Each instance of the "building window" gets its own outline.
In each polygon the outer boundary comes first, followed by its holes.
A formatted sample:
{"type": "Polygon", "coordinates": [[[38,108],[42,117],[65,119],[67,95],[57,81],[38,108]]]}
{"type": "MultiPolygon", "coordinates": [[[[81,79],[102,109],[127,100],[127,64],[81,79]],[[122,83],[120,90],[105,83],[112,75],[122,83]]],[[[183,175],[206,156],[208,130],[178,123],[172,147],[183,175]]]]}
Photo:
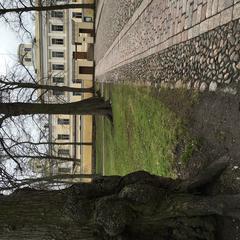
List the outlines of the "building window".
{"type": "Polygon", "coordinates": [[[69,173],[71,172],[71,168],[63,167],[58,167],[58,172],[61,173],[66,173],[64,174],[69,173]]]}
{"type": "Polygon", "coordinates": [[[70,154],[70,153],[69,149],[58,149],[58,156],[69,156],[70,154]]]}
{"type": "Polygon", "coordinates": [[[84,17],[84,22],[92,22],[92,17],[84,17]]]}
{"type": "Polygon", "coordinates": [[[63,96],[64,95],[64,91],[56,90],[54,90],[52,91],[54,96],[63,96]]]}
{"type": "Polygon", "coordinates": [[[58,124],[61,125],[69,125],[70,124],[70,120],[68,119],[64,119],[58,118],[58,124]]]}
{"type": "Polygon", "coordinates": [[[93,34],[94,33],[93,29],[85,29],[79,28],[79,34],[93,34]]]}
{"type": "Polygon", "coordinates": [[[63,31],[63,25],[52,25],[51,29],[53,30],[51,31],[63,31]]]}
{"type": "Polygon", "coordinates": [[[58,134],[58,140],[69,140],[70,138],[69,134],[58,134]]]}
{"type": "Polygon", "coordinates": [[[52,78],[53,82],[54,83],[64,83],[64,77],[54,77],[52,78]]]}
{"type": "Polygon", "coordinates": [[[73,18],[82,18],[82,13],[80,12],[73,12],[72,15],[73,18]]]}
{"type": "Polygon", "coordinates": [[[25,62],[31,62],[31,58],[24,58],[25,62]]]}
{"type": "Polygon", "coordinates": [[[52,57],[60,58],[64,58],[64,52],[59,52],[53,51],[52,53],[52,57]]]}
{"type": "Polygon", "coordinates": [[[80,66],[79,69],[79,74],[93,74],[94,69],[92,68],[94,67],[90,67],[80,66]]]}
{"type": "Polygon", "coordinates": [[[64,43],[64,40],[63,39],[59,39],[53,38],[52,40],[52,44],[61,45],[65,44],[64,43]]]}
{"type": "Polygon", "coordinates": [[[51,11],[51,17],[58,18],[63,18],[64,14],[63,11],[51,11]]]}
{"type": "Polygon", "coordinates": [[[73,79],[72,81],[73,83],[77,83],[82,84],[82,80],[80,79],[73,79]]]}
{"type": "Polygon", "coordinates": [[[73,94],[72,92],[73,96],[81,96],[83,94],[80,92],[73,92],[73,94]]]}
{"type": "Polygon", "coordinates": [[[53,64],[52,67],[53,70],[64,70],[64,65],[62,64],[53,64]]]}

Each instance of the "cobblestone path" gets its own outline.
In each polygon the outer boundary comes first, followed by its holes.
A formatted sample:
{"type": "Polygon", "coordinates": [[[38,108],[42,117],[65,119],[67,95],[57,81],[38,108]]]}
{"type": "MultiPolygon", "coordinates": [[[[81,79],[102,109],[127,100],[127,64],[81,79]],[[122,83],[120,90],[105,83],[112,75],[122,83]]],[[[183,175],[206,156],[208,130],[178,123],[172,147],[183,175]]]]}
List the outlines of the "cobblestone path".
{"type": "Polygon", "coordinates": [[[101,0],[98,4],[99,9],[97,10],[101,11],[101,18],[97,23],[98,27],[97,28],[96,42],[97,42],[95,51],[96,53],[96,59],[97,63],[104,55],[125,25],[129,20],[135,11],[139,6],[143,0],[101,0]]]}
{"type": "Polygon", "coordinates": [[[151,85],[158,87],[168,86],[173,87],[184,87],[197,89],[201,91],[209,90],[212,91],[220,90],[232,94],[237,94],[240,77],[240,0],[163,0],[121,1],[105,0],[102,9],[102,13],[98,25],[95,51],[96,55],[96,76],[99,81],[125,81],[151,85]]]}

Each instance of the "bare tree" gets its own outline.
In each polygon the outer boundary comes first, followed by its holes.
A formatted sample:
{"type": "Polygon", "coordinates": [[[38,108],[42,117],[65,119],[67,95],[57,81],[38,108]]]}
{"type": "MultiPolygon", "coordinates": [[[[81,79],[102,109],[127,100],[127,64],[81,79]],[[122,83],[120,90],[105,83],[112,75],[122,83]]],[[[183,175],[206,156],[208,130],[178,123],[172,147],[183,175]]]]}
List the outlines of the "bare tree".
{"type": "MultiPolygon", "coordinates": [[[[27,178],[19,179],[15,179],[11,178],[11,183],[9,183],[4,186],[0,186],[0,191],[6,191],[18,189],[26,187],[33,187],[39,189],[44,190],[45,186],[51,187],[54,184],[66,184],[70,185],[74,183],[78,182],[82,179],[86,179],[91,180],[101,176],[94,174],[58,174],[56,175],[52,175],[43,177],[27,178]]],[[[9,176],[8,179],[10,179],[9,176]]]]}
{"type": "MultiPolygon", "coordinates": [[[[10,114],[1,114],[0,128],[1,130],[0,137],[0,150],[2,151],[1,160],[2,166],[11,159],[16,166],[16,172],[19,170],[25,174],[24,169],[30,159],[37,159],[40,161],[48,161],[52,166],[61,162],[70,162],[74,164],[79,164],[82,160],[65,156],[58,156],[55,147],[69,145],[89,146],[93,143],[84,142],[74,143],[57,143],[52,139],[51,141],[47,138],[48,132],[43,129],[43,123],[39,123],[34,120],[36,115],[19,116],[17,117],[10,114]],[[29,119],[39,131],[39,138],[42,142],[37,141],[31,137],[31,132],[27,130],[24,122],[30,123],[29,119]],[[52,152],[49,151],[49,146],[51,146],[52,152]]],[[[48,85],[46,79],[36,79],[33,73],[19,61],[22,68],[16,67],[6,76],[1,76],[0,83],[1,104],[8,103],[9,105],[17,103],[33,103],[41,101],[44,106],[45,102],[45,97],[49,91],[84,93],[92,93],[94,88],[78,88],[59,85],[52,83],[48,85]]],[[[35,15],[33,11],[37,12],[85,8],[93,9],[95,4],[62,4],[58,5],[56,1],[41,1],[23,0],[17,1],[14,0],[10,1],[0,1],[0,17],[11,27],[18,32],[23,30],[24,34],[27,33],[33,41],[32,31],[28,29],[27,23],[30,18],[34,19],[35,15]]],[[[12,189],[17,188],[21,180],[14,172],[9,173],[6,169],[2,168],[3,182],[10,182],[12,189]]],[[[55,179],[51,184],[68,182],[68,180],[59,179],[55,179]]],[[[60,97],[55,97],[54,102],[57,98],[64,104],[66,99],[60,97]]],[[[43,181],[46,188],[49,181],[43,181]]],[[[106,102],[103,108],[110,105],[106,102]]],[[[99,103],[96,111],[99,112],[99,103]]],[[[99,102],[105,102],[102,98],[99,102]]],[[[52,78],[49,74],[48,79],[52,78]]],[[[50,112],[46,114],[52,114],[50,112]]],[[[44,116],[43,114],[38,116],[44,116]]]]}
{"type": "Polygon", "coordinates": [[[13,1],[12,3],[13,7],[5,2],[4,3],[0,3],[0,15],[3,15],[7,13],[19,13],[35,11],[41,12],[42,11],[64,10],[69,9],[75,9],[79,8],[94,9],[96,5],[92,4],[86,4],[88,3],[82,4],[66,4],[52,5],[54,4],[46,5],[42,4],[41,0],[40,2],[39,0],[39,4],[35,3],[34,2],[30,0],[28,3],[21,1],[16,1],[18,2],[13,1]]]}
{"type": "MultiPolygon", "coordinates": [[[[24,173],[23,168],[29,160],[33,159],[37,159],[40,161],[44,160],[49,162],[53,166],[59,162],[70,162],[77,165],[81,163],[81,159],[72,158],[69,156],[59,156],[55,149],[55,146],[65,145],[69,145],[68,143],[62,143],[50,142],[45,134],[47,133],[42,128],[43,124],[38,125],[33,116],[29,111],[30,116],[23,116],[19,118],[14,117],[16,113],[16,108],[11,114],[8,110],[8,113],[0,113],[2,117],[1,122],[1,141],[2,159],[5,161],[9,160],[13,160],[20,171],[24,173]],[[39,139],[45,139],[42,143],[39,141],[33,141],[31,134],[31,129],[28,131],[26,126],[27,118],[30,118],[34,122],[38,129],[41,136],[39,139]],[[52,151],[49,153],[49,146],[51,146],[52,151]],[[12,132],[11,129],[17,129],[12,132]]],[[[17,88],[16,89],[13,82],[9,84],[5,81],[2,87],[2,93],[7,92],[13,92],[17,90],[25,90],[25,88],[21,88],[26,85],[21,85],[17,84],[17,88]]],[[[93,107],[95,100],[91,99],[80,101],[81,104],[84,103],[83,105],[87,104],[86,109],[90,110],[92,108],[96,109],[97,113],[100,109],[98,104],[99,102],[99,97],[97,101],[97,106],[93,107]]],[[[79,102],[76,103],[54,104],[38,104],[36,105],[46,106],[48,105],[53,107],[52,109],[59,105],[61,106],[66,105],[64,112],[72,106],[72,109],[77,107],[79,102]]],[[[10,106],[26,104],[36,104],[34,103],[9,102],[10,99],[6,98],[0,104],[6,105],[10,106]]],[[[104,106],[104,111],[108,109],[111,113],[110,105],[102,99],[100,99],[100,102],[102,102],[104,106]]],[[[70,143],[70,145],[91,145],[93,143],[70,143]]],[[[51,110],[44,113],[45,114],[54,114],[51,110]]],[[[29,102],[29,98],[26,98],[25,101],[29,102]]],[[[39,121],[42,122],[42,117],[39,121]]],[[[17,98],[22,98],[18,96],[17,98]]],[[[57,181],[60,183],[60,180],[57,181]]],[[[38,84],[32,83],[36,85],[38,84]]]]}
{"type": "Polygon", "coordinates": [[[65,162],[82,162],[80,161],[82,160],[68,157],[55,156],[51,155],[27,155],[23,154],[25,155],[11,154],[7,154],[9,155],[2,155],[2,158],[6,158],[10,156],[11,156],[12,159],[28,159],[26,160],[30,159],[43,160],[55,160],[65,162]]]}
{"type": "Polygon", "coordinates": [[[16,141],[12,139],[13,144],[7,149],[10,149],[20,145],[32,145],[36,146],[43,145],[48,145],[61,146],[70,145],[87,146],[91,146],[92,144],[92,142],[34,142],[26,141],[20,142],[22,141],[16,142],[16,141]]]}
{"type": "MultiPolygon", "coordinates": [[[[47,120],[40,119],[40,125],[35,119],[34,115],[18,117],[17,118],[7,114],[1,114],[2,118],[1,119],[1,148],[3,152],[2,157],[5,161],[10,160],[14,161],[18,169],[25,174],[24,167],[31,159],[37,159],[40,161],[44,160],[50,163],[52,167],[56,166],[60,162],[70,162],[74,164],[80,164],[81,160],[74,157],[66,156],[67,157],[58,156],[58,154],[56,146],[73,145],[92,145],[92,143],[56,143],[52,138],[50,142],[48,138],[45,129],[43,132],[43,122],[47,120]],[[44,139],[42,143],[38,141],[33,141],[30,131],[28,132],[24,123],[29,121],[29,117],[42,136],[38,139],[44,139]],[[6,132],[6,129],[16,129],[17,134],[13,134],[13,132],[6,132]],[[26,143],[21,144],[21,140],[26,143]],[[49,151],[49,146],[51,146],[51,151],[49,151]]],[[[46,93],[54,90],[66,92],[78,92],[82,93],[87,92],[92,92],[94,88],[76,88],[64,86],[41,84],[49,79],[36,79],[30,71],[23,65],[19,66],[18,66],[6,76],[2,76],[0,82],[0,87],[2,98],[2,104],[6,103],[10,105],[16,103],[16,101],[21,104],[25,102],[29,103],[38,101],[43,98],[46,93]],[[40,90],[41,90],[41,94],[39,95],[40,90]]],[[[64,98],[60,100],[64,102],[64,98]]],[[[36,116],[44,116],[43,114],[36,116]]],[[[57,183],[61,183],[59,179],[57,183]]],[[[46,182],[43,186],[47,186],[46,182]]],[[[47,114],[51,114],[49,111],[47,114]]],[[[44,105],[48,104],[42,103],[44,105]]]]}
{"type": "Polygon", "coordinates": [[[60,10],[77,9],[81,8],[90,9],[94,9],[96,4],[82,3],[67,3],[67,1],[63,1],[64,4],[58,4],[58,2],[54,0],[12,0],[10,1],[0,1],[0,18],[14,31],[18,34],[20,38],[25,39],[25,37],[30,38],[33,42],[34,38],[32,32],[32,27],[30,22],[35,21],[35,14],[32,12],[48,12],[56,10],[60,10]]]}
{"type": "MultiPolygon", "coordinates": [[[[44,160],[49,162],[53,165],[57,164],[57,162],[71,162],[74,164],[80,164],[82,160],[65,156],[59,156],[55,149],[56,146],[71,145],[92,145],[92,143],[62,143],[52,142],[47,139],[47,135],[43,141],[33,141],[31,134],[31,129],[28,133],[25,122],[29,116],[34,122],[42,136],[47,133],[42,129],[43,124],[38,125],[38,124],[34,119],[34,114],[49,114],[58,114],[60,113],[69,115],[70,113],[75,115],[80,113],[91,114],[100,114],[107,115],[111,114],[111,109],[110,104],[101,98],[91,98],[74,103],[52,104],[45,104],[17,102],[9,102],[10,99],[6,99],[0,103],[0,107],[4,111],[0,111],[1,117],[1,148],[3,152],[2,157],[5,160],[13,160],[20,171],[23,171],[23,167],[30,159],[37,159],[40,161],[44,160]],[[29,107],[30,112],[19,112],[21,105],[25,111],[28,104],[29,107]],[[59,113],[53,110],[58,108],[60,105],[59,113]],[[52,151],[49,153],[49,146],[51,146],[52,151]],[[17,131],[11,132],[11,129],[17,129],[17,131]],[[6,106],[5,110],[1,106],[6,106]],[[61,110],[60,110],[63,106],[66,106],[61,110]],[[30,108],[34,109],[34,113],[30,108]],[[14,106],[18,108],[13,109],[14,106]],[[50,107],[49,111],[46,109],[50,107]],[[81,109],[78,109],[79,105],[81,109]],[[21,114],[23,116],[19,118],[21,114]]],[[[7,91],[12,92],[25,90],[24,86],[29,86],[27,82],[22,85],[17,83],[15,89],[15,82],[12,82],[2,81],[2,93],[7,91]]],[[[30,87],[39,87],[36,83],[30,83],[30,87]]],[[[28,97],[24,101],[29,102],[28,97]]],[[[18,95],[17,98],[23,98],[18,95]]],[[[42,140],[42,137],[38,138],[42,140]]],[[[42,119],[40,119],[41,123],[42,119]]],[[[60,180],[58,180],[59,184],[60,180]]]]}
{"type": "Polygon", "coordinates": [[[0,78],[0,91],[10,91],[18,89],[34,89],[35,91],[38,90],[45,90],[50,91],[48,90],[55,91],[53,90],[68,92],[90,93],[93,93],[93,88],[81,88],[64,86],[41,84],[37,83],[13,81],[9,81],[7,77],[6,76],[2,76],[2,78],[0,78]]]}
{"type": "Polygon", "coordinates": [[[81,115],[94,115],[111,116],[112,112],[111,111],[111,107],[110,103],[102,98],[96,97],[90,97],[92,98],[85,99],[77,102],[61,104],[51,104],[29,103],[24,103],[20,102],[10,103],[0,103],[0,114],[6,115],[2,118],[17,116],[21,115],[40,114],[52,114],[81,115]]]}

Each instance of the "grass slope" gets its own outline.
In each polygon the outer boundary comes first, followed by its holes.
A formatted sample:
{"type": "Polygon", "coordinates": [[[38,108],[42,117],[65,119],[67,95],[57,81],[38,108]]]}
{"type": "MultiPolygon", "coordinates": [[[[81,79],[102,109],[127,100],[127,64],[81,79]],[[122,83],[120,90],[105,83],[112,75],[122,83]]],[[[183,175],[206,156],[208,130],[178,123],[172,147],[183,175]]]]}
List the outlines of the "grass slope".
{"type": "MultiPolygon", "coordinates": [[[[113,126],[107,119],[97,118],[97,134],[96,138],[97,154],[97,166],[99,173],[104,167],[104,174],[118,174],[122,175],[137,170],[145,170],[156,174],[168,176],[174,176],[171,165],[174,163],[175,157],[174,151],[180,139],[188,139],[189,137],[183,126],[182,120],[164,104],[152,95],[149,89],[129,86],[114,85],[105,87],[105,95],[111,98],[113,110],[113,126]]],[[[190,155],[188,143],[185,153],[183,150],[184,161],[186,161],[186,156],[190,155]]]]}

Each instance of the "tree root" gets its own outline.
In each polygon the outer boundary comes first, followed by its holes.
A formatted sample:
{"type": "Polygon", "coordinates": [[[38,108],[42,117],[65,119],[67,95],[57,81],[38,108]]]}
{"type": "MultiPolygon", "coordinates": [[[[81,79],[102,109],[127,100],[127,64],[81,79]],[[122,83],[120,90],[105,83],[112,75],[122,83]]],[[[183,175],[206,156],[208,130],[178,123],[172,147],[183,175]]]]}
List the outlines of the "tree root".
{"type": "Polygon", "coordinates": [[[226,155],[224,155],[216,161],[210,164],[207,168],[200,172],[200,174],[195,177],[182,181],[177,187],[176,189],[181,192],[193,192],[198,191],[202,192],[203,189],[208,185],[215,181],[229,165],[230,160],[230,156],[226,155]]]}

